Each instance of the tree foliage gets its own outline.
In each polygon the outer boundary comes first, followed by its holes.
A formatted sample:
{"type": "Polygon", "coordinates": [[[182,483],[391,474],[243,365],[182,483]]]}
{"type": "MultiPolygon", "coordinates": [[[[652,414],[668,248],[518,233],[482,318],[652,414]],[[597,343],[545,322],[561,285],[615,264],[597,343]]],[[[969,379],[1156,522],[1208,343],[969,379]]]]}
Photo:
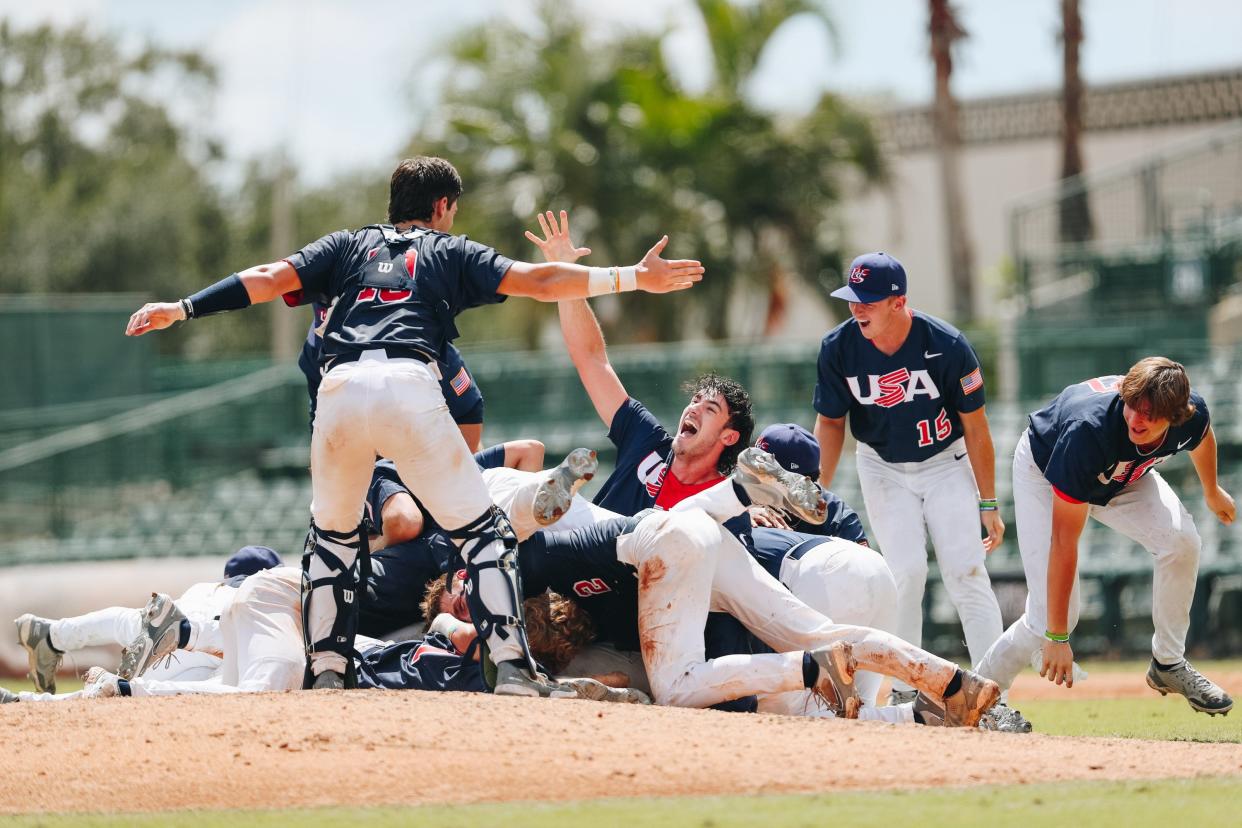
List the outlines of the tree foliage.
{"type": "MultiPolygon", "coordinates": [[[[519,241],[539,209],[568,209],[583,241],[594,249],[593,262],[635,262],[662,232],[671,235],[670,255],[702,258],[709,270],[706,281],[682,297],[627,297],[627,318],[601,313],[614,338],[641,340],[670,339],[699,331],[718,338],[729,334],[728,300],[745,284],[769,293],[769,305],[789,277],[817,286],[827,273],[839,270],[842,250],[833,208],[840,199],[847,173],[876,181],[884,176],[882,159],[867,120],[836,97],[826,94],[805,117],[783,119],[755,108],[742,93],[767,40],[790,15],[817,11],[818,6],[791,0],[765,0],[745,6],[703,0],[698,4],[712,48],[717,81],[702,95],[684,91],[665,60],[660,33],[600,34],[559,4],[544,3],[529,27],[492,22],[464,34],[450,47],[452,69],[439,112],[411,139],[410,152],[448,156],[462,172],[467,188],[458,222],[485,241],[521,256],[534,254],[519,241]]],[[[526,307],[523,336],[532,341],[540,328],[540,307],[526,307]]]]}

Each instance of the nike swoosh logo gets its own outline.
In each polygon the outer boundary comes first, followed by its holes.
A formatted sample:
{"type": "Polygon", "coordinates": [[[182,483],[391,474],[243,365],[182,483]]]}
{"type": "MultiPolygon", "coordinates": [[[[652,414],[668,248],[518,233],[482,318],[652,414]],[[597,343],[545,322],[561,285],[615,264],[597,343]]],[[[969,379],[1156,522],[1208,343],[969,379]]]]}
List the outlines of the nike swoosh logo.
{"type": "Polygon", "coordinates": [[[924,352],[924,359],[929,359],[941,356],[943,352],[939,353],[934,353],[924,352]]]}
{"type": "Polygon", "coordinates": [[[967,455],[967,452],[964,452],[960,454],[956,454],[954,457],[954,460],[957,461],[961,459],[967,455]]]}
{"type": "Polygon", "coordinates": [[[1190,442],[1191,442],[1193,438],[1189,438],[1182,442],[1177,445],[1177,450],[1181,450],[1184,447],[1190,442]]]}

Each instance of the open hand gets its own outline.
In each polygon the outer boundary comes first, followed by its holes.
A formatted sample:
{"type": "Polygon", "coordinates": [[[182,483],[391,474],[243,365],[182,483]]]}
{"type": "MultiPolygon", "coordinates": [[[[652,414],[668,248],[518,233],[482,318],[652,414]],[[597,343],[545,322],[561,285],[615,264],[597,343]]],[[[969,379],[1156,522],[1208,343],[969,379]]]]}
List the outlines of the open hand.
{"type": "Polygon", "coordinates": [[[1056,642],[1045,640],[1042,646],[1042,664],[1040,675],[1059,685],[1064,683],[1067,688],[1073,688],[1073,653],[1072,648],[1068,642],[1056,642]]]}
{"type": "Polygon", "coordinates": [[[125,332],[126,336],[138,336],[151,331],[164,329],[185,318],[183,309],[180,303],[146,303],[130,317],[125,332]]]}
{"type": "Polygon", "coordinates": [[[543,233],[543,239],[537,236],[529,230],[525,231],[525,236],[540,249],[546,260],[571,263],[592,252],[590,248],[575,246],[571,240],[567,211],[561,210],[559,216],[559,223],[552,211],[536,215],[543,233]]]}
{"type": "Polygon", "coordinates": [[[666,234],[651,248],[636,267],[637,285],[640,290],[651,293],[663,293],[686,289],[702,279],[705,269],[698,260],[668,260],[661,258],[660,254],[668,244],[669,239],[666,234]]]}

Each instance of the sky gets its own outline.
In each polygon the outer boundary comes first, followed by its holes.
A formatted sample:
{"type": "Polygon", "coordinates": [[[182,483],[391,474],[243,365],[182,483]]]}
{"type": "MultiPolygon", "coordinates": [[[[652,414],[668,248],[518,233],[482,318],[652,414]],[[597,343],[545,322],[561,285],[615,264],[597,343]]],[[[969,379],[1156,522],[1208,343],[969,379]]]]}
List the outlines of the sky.
{"type": "MultiPolygon", "coordinates": [[[[83,23],[137,45],[145,41],[202,51],[222,70],[214,100],[187,109],[200,119],[205,111],[234,162],[284,151],[298,167],[302,182],[316,184],[359,166],[390,167],[415,125],[411,96],[430,104],[442,72],[433,55],[453,32],[497,17],[528,18],[535,0],[435,0],[351,2],[340,0],[81,0],[0,0],[0,16],[17,25],[83,23]]],[[[809,107],[823,91],[917,105],[931,100],[932,78],[926,31],[927,0],[822,0],[836,25],[835,40],[815,17],[794,18],[777,32],[747,93],[764,109],[796,111],[809,107]]],[[[1242,66],[1242,3],[1229,0],[1082,0],[1085,36],[1082,71],[1088,84],[1242,66]]],[[[970,36],[957,53],[953,89],[961,99],[1054,88],[1060,84],[1059,0],[958,0],[959,17],[970,36]]],[[[604,32],[621,27],[666,30],[665,53],[689,89],[703,88],[711,79],[706,47],[691,0],[563,0],[587,11],[604,32]]]]}

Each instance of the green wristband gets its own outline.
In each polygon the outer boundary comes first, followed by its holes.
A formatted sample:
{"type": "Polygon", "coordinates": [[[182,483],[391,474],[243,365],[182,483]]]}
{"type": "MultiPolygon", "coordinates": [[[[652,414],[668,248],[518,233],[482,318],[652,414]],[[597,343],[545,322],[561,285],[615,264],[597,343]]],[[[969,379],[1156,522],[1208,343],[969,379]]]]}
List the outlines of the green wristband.
{"type": "Polygon", "coordinates": [[[1058,643],[1068,643],[1070,638],[1068,633],[1064,634],[1058,634],[1046,631],[1044,635],[1047,640],[1058,643]]]}

